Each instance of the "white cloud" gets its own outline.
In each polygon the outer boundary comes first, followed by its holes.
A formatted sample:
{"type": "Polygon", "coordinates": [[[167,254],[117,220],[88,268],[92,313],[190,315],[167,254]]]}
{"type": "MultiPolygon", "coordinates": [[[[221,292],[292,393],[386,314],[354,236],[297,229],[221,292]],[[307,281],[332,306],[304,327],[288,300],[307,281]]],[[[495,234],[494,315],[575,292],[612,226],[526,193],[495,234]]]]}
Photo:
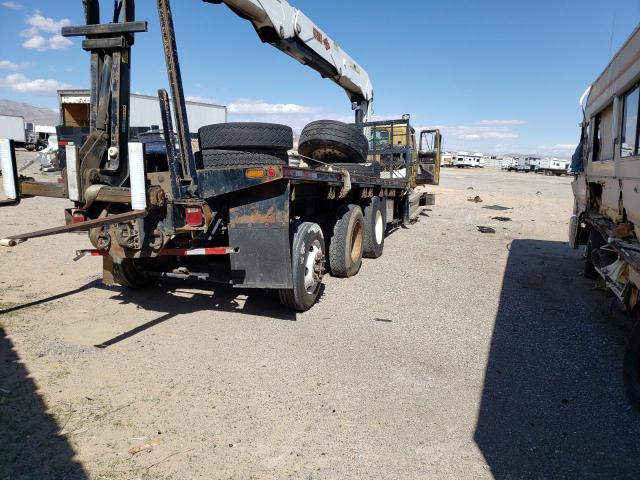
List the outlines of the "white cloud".
{"type": "MultiPolygon", "coordinates": [[[[58,21],[56,21],[49,17],[45,17],[39,13],[35,13],[27,18],[26,23],[31,26],[31,28],[37,31],[45,32],[50,33],[60,33],[61,29],[64,27],[71,25],[71,20],[67,18],[64,18],[58,21]]],[[[27,31],[31,31],[29,28],[27,31]]]]}
{"type": "Polygon", "coordinates": [[[519,134],[512,131],[507,127],[494,127],[473,125],[471,126],[440,126],[438,127],[445,136],[461,140],[470,141],[497,140],[515,139],[519,138],[519,134]]]}
{"type": "Polygon", "coordinates": [[[521,120],[512,119],[510,120],[481,120],[475,123],[476,125],[489,126],[505,126],[522,125],[526,123],[525,121],[521,120]]]}
{"type": "Polygon", "coordinates": [[[12,1],[5,1],[1,3],[2,6],[6,8],[16,10],[22,8],[22,5],[16,2],[12,1]]]}
{"type": "Polygon", "coordinates": [[[214,99],[198,96],[187,96],[184,98],[188,101],[203,103],[211,104],[215,104],[217,103],[214,99]]]}
{"type": "Polygon", "coordinates": [[[16,70],[22,67],[19,65],[13,62],[6,60],[0,60],[0,70],[16,70]]]}
{"type": "Polygon", "coordinates": [[[66,84],[54,79],[31,79],[20,73],[13,74],[10,74],[4,77],[0,77],[0,87],[8,88],[19,93],[29,93],[39,95],[50,95],[55,94],[57,90],[71,88],[71,85],[66,84]]]}
{"type": "Polygon", "coordinates": [[[74,43],[70,40],[60,35],[60,32],[63,27],[71,25],[71,21],[66,17],[57,21],[49,17],[46,17],[38,13],[29,16],[26,21],[28,28],[22,31],[22,36],[27,39],[22,44],[23,47],[40,51],[66,49],[74,43]]]}
{"type": "Polygon", "coordinates": [[[557,144],[549,146],[539,146],[534,149],[534,153],[541,155],[557,157],[564,158],[569,158],[574,152],[576,148],[577,144],[575,143],[568,143],[564,144],[557,144]]]}
{"type": "Polygon", "coordinates": [[[281,104],[267,103],[260,100],[256,101],[248,100],[239,100],[229,104],[228,109],[229,113],[237,115],[295,115],[315,113],[319,110],[313,107],[295,104],[281,104]]]}

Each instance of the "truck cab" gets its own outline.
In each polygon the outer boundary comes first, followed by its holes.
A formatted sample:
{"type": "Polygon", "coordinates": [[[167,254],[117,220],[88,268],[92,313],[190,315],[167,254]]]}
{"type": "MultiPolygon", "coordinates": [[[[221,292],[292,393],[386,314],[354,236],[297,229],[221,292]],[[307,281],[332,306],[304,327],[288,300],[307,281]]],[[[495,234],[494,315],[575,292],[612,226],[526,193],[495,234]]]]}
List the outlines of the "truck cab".
{"type": "Polygon", "coordinates": [[[441,151],[442,137],[439,130],[435,129],[421,131],[419,135],[419,146],[416,142],[416,130],[410,125],[410,115],[405,115],[400,119],[364,123],[364,132],[369,141],[369,152],[368,161],[381,164],[383,170],[381,178],[409,178],[412,186],[421,185],[435,185],[439,184],[442,155],[441,151]]]}

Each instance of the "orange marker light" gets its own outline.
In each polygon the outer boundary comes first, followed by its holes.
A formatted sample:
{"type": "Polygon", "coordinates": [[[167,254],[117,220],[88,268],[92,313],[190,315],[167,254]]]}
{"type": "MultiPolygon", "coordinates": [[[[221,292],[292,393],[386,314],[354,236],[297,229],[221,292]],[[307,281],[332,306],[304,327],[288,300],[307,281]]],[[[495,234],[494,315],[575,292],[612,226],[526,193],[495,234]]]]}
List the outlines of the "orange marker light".
{"type": "Polygon", "coordinates": [[[247,178],[261,178],[265,176],[265,172],[264,169],[260,168],[251,168],[253,169],[248,169],[246,170],[246,174],[247,178]]]}

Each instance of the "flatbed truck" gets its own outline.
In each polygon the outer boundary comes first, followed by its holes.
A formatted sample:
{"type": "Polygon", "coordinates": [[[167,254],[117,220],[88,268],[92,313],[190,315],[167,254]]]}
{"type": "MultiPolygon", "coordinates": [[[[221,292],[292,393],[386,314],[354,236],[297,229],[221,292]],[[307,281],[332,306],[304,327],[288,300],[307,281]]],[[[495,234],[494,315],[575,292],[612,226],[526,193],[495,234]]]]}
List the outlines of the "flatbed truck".
{"type": "Polygon", "coordinates": [[[134,0],[116,1],[115,23],[101,24],[98,0],[84,0],[86,26],[64,27],[63,36],[86,36],[82,47],[91,53],[91,76],[90,135],[83,145],[66,145],[67,165],[58,184],[44,183],[18,176],[12,141],[0,140],[0,162],[8,174],[3,177],[5,199],[2,206],[17,205],[24,197],[43,196],[71,199],[73,206],[67,209],[65,226],[2,238],[0,244],[11,248],[30,239],[77,231],[87,232],[94,249],[78,251],[76,255],[102,257],[104,283],[139,288],[155,278],[192,278],[227,283],[235,287],[267,289],[277,292],[283,304],[300,312],[311,308],[320,294],[326,268],[335,276],[348,277],[359,273],[363,256],[377,258],[383,253],[385,235],[389,226],[409,223],[430,197],[414,190],[415,184],[436,184],[440,165],[433,165],[433,156],[425,160],[424,171],[431,174],[421,179],[413,129],[407,117],[395,121],[367,122],[374,93],[365,70],[339,49],[339,62],[334,63],[335,55],[324,56],[325,51],[339,47],[316,26],[286,2],[224,1],[240,16],[251,20],[262,39],[302,61],[335,81],[347,91],[356,111],[356,123],[347,125],[337,122],[309,125],[306,134],[313,156],[304,158],[310,167],[290,166],[286,152],[292,142],[292,131],[281,125],[233,123],[202,127],[199,132],[201,152],[192,151],[170,4],[168,0],[157,1],[176,124],[175,131],[168,92],[159,90],[167,169],[150,170],[143,144],[128,141],[129,79],[135,33],[145,32],[148,24],[135,21],[134,0]],[[382,130],[403,132],[405,141],[370,149],[365,133],[382,130]],[[280,25],[281,15],[270,16],[270,7],[283,7],[292,24],[280,25]],[[337,163],[327,152],[353,163],[337,163]],[[404,172],[399,178],[392,172],[404,172]]]}

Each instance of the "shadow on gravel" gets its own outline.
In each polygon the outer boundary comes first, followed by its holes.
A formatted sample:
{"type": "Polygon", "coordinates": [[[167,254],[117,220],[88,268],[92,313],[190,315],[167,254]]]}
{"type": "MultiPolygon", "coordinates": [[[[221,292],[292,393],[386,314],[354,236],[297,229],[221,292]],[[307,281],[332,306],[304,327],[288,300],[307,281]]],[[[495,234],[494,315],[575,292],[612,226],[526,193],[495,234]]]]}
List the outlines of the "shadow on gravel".
{"type": "Polygon", "coordinates": [[[179,315],[184,315],[204,311],[217,311],[238,313],[287,321],[296,321],[296,314],[279,303],[277,293],[260,290],[241,290],[225,285],[219,285],[213,286],[195,281],[181,281],[163,280],[162,284],[156,287],[140,290],[121,290],[111,299],[126,304],[133,304],[145,310],[162,313],[160,317],[121,334],[95,346],[101,348],[106,348],[127,339],[179,315]]]}
{"type": "Polygon", "coordinates": [[[581,257],[564,243],[527,240],[513,240],[504,277],[499,310],[496,318],[480,408],[474,437],[496,479],[621,478],[640,478],[640,416],[627,405],[623,395],[621,368],[625,341],[631,324],[627,317],[613,309],[610,299],[604,292],[592,290],[593,282],[580,276],[581,257]]]}
{"type": "Polygon", "coordinates": [[[60,428],[55,419],[49,414],[35,384],[13,348],[12,343],[0,326],[0,394],[0,478],[15,480],[50,479],[80,480],[89,478],[82,467],[73,460],[74,451],[66,439],[58,434],[60,428]]]}
{"type": "Polygon", "coordinates": [[[6,308],[0,310],[0,315],[4,315],[28,308],[41,305],[68,297],[88,290],[92,288],[95,288],[101,285],[101,281],[97,280],[94,280],[82,286],[72,290],[53,295],[48,297],[22,304],[20,304],[6,308]]]}

